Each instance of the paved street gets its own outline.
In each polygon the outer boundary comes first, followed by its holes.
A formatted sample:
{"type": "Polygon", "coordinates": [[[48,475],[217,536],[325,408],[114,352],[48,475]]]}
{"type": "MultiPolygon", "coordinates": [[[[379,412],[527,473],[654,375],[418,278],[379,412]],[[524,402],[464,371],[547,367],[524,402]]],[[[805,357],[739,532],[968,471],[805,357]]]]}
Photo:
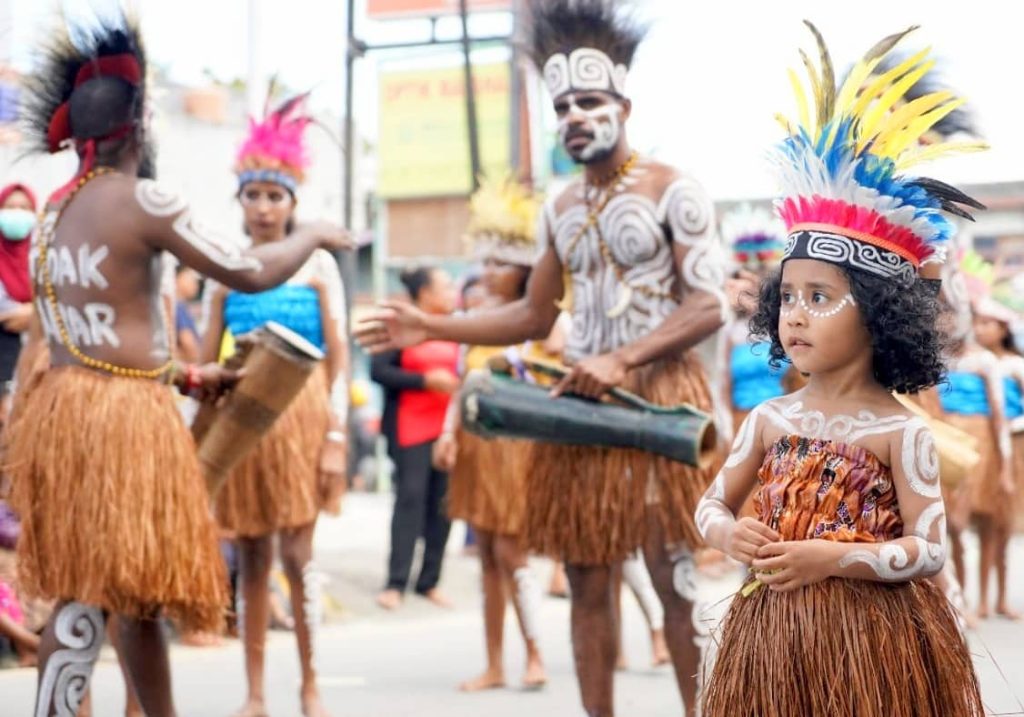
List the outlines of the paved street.
{"type": "MultiPolygon", "coordinates": [[[[459,694],[454,687],[482,667],[483,642],[476,585],[479,573],[476,559],[460,556],[461,531],[453,532],[443,586],[458,603],[454,611],[442,611],[417,598],[410,598],[400,612],[386,615],[373,605],[373,595],[381,583],[387,539],[388,498],[355,494],[349,498],[344,517],[323,522],[317,536],[321,567],[330,577],[329,589],[337,616],[322,634],[322,690],[335,717],[477,717],[570,716],[580,714],[568,640],[568,603],[548,598],[543,605],[542,622],[550,685],[540,693],[516,690],[524,654],[510,612],[507,633],[507,672],[513,688],[474,695],[459,694]]],[[[239,643],[229,640],[223,647],[198,649],[175,646],[172,654],[176,696],[181,717],[227,717],[240,703],[245,692],[239,643]]],[[[989,710],[994,715],[1024,715],[1024,625],[991,620],[970,637],[989,710]]],[[[627,717],[679,717],[679,701],[669,669],[649,669],[649,647],[643,617],[630,596],[624,601],[626,649],[631,669],[620,675],[616,685],[618,714],[627,717]]],[[[298,671],[291,634],[272,632],[268,647],[268,692],[273,717],[291,717],[299,714],[297,697],[298,671]]],[[[0,670],[0,717],[20,717],[31,714],[35,673],[29,670],[0,670]]],[[[119,671],[111,653],[105,653],[94,679],[96,717],[118,715],[124,700],[119,671]]],[[[1014,605],[1024,610],[1024,539],[1013,545],[1014,605]]],[[[707,595],[727,594],[735,582],[727,580],[701,586],[707,595]]],[[[545,582],[550,574],[550,563],[538,559],[534,567],[545,582]]],[[[970,542],[970,556],[974,558],[977,546],[970,542]]]]}

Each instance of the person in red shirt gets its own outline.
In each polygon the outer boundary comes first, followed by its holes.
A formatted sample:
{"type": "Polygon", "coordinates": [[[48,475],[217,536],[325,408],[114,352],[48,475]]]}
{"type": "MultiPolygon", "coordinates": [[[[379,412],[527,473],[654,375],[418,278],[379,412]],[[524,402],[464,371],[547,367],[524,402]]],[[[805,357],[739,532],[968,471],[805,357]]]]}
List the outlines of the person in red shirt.
{"type": "MultiPolygon", "coordinates": [[[[429,341],[393,354],[375,357],[371,376],[385,389],[387,418],[390,453],[395,463],[396,498],[391,527],[391,547],[386,588],[376,599],[381,607],[392,610],[399,606],[409,581],[416,542],[421,535],[425,542],[422,563],[415,587],[417,593],[444,607],[451,605],[437,587],[450,526],[444,506],[448,483],[447,473],[438,470],[431,465],[433,446],[442,432],[450,395],[457,389],[458,344],[445,341],[429,341]]],[[[456,292],[450,276],[438,268],[419,268],[403,272],[401,279],[415,305],[424,313],[447,314],[455,309],[456,292]]]]}

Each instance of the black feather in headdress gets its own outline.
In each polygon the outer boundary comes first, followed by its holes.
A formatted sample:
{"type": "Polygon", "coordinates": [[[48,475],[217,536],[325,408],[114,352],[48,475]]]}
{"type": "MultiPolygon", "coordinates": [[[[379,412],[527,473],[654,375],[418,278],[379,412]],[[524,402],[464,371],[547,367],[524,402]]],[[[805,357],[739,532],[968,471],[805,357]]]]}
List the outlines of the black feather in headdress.
{"type": "Polygon", "coordinates": [[[58,30],[50,34],[40,50],[41,61],[27,79],[21,110],[21,116],[33,150],[44,152],[58,152],[65,140],[101,139],[124,126],[141,124],[145,109],[146,57],[136,19],[120,15],[114,18],[97,18],[91,27],[75,28],[73,37],[63,19],[58,30]]]}
{"type": "Polygon", "coordinates": [[[541,70],[552,55],[559,53],[567,54],[578,48],[587,47],[601,50],[617,65],[630,66],[637,48],[647,34],[648,27],[639,21],[621,0],[529,0],[530,11],[528,51],[537,67],[541,70]]]}
{"type": "MultiPolygon", "coordinates": [[[[931,129],[945,140],[961,132],[973,137],[980,138],[980,133],[969,110],[961,107],[954,110],[940,120],[931,129]]],[[[932,93],[950,89],[948,83],[944,82],[941,73],[934,68],[927,72],[904,93],[904,101],[908,103],[932,93]]],[[[885,56],[873,71],[873,75],[881,75],[894,69],[906,61],[914,53],[905,52],[892,52],[885,56]]]]}

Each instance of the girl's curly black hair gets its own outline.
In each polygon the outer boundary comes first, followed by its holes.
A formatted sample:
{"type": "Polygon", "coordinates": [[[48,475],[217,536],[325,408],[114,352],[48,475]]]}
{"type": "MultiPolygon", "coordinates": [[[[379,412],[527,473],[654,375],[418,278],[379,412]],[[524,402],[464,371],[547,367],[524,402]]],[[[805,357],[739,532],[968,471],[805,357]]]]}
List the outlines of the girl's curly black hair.
{"type": "MultiPolygon", "coordinates": [[[[848,278],[851,292],[873,341],[873,369],[876,380],[888,390],[903,394],[912,393],[937,385],[944,379],[945,369],[942,357],[948,341],[937,325],[941,308],[935,289],[923,281],[917,281],[909,287],[901,286],[896,282],[854,269],[839,267],[848,278]]],[[[759,304],[749,323],[751,335],[770,342],[770,364],[777,368],[788,360],[778,332],[781,298],[781,268],[765,278],[761,285],[759,304]]]]}

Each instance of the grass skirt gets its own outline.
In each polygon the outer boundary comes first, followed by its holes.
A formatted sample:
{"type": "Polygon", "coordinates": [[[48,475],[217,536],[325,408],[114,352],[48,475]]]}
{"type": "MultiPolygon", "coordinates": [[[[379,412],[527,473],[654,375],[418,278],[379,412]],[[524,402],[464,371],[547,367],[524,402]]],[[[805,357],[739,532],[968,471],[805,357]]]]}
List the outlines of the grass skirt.
{"type": "Polygon", "coordinates": [[[6,439],[6,469],[11,479],[11,503],[22,519],[22,532],[18,545],[20,584],[29,595],[93,604],[111,612],[138,618],[154,616],[161,610],[187,629],[215,629],[220,626],[227,600],[225,573],[206,491],[190,433],[182,421],[170,388],[157,382],[112,377],[79,367],[61,367],[35,373],[28,382],[6,439]]]}
{"type": "Polygon", "coordinates": [[[950,413],[944,416],[943,420],[971,435],[977,442],[977,450],[980,455],[980,462],[969,471],[963,485],[946,499],[950,506],[947,510],[954,513],[958,516],[967,511],[971,515],[999,518],[1007,518],[1009,514],[1005,507],[1008,503],[1006,494],[1000,488],[1000,478],[1001,458],[993,431],[991,418],[980,415],[963,415],[950,413]]]}
{"type": "Polygon", "coordinates": [[[448,498],[450,518],[468,521],[474,528],[502,535],[517,535],[521,533],[526,502],[525,497],[526,461],[530,447],[527,442],[501,439],[486,440],[460,429],[457,438],[458,452],[454,469],[450,472],[448,498]]]}
{"type": "Polygon", "coordinates": [[[231,473],[215,499],[216,515],[221,525],[243,537],[258,537],[284,529],[304,526],[313,522],[324,504],[319,475],[319,458],[329,423],[329,410],[326,371],[321,367],[312,373],[302,390],[255,448],[231,473]]]}
{"type": "MultiPolygon", "coordinates": [[[[625,559],[645,543],[649,512],[659,518],[667,543],[684,543],[692,549],[702,544],[693,519],[695,507],[713,476],[712,468],[698,469],[638,450],[536,443],[532,447],[527,475],[525,535],[529,548],[576,565],[606,565],[625,559]]],[[[691,353],[678,360],[656,362],[630,372],[624,387],[658,405],[671,405],[685,402],[710,413],[711,401],[704,370],[696,356],[691,353]]]]}
{"type": "Polygon", "coordinates": [[[867,581],[834,578],[786,593],[774,593],[762,585],[750,597],[736,596],[724,621],[717,660],[703,696],[705,717],[812,717],[830,715],[855,715],[859,717],[982,717],[984,710],[970,654],[959,632],[953,610],[941,592],[928,581],[892,584],[867,581]]]}

